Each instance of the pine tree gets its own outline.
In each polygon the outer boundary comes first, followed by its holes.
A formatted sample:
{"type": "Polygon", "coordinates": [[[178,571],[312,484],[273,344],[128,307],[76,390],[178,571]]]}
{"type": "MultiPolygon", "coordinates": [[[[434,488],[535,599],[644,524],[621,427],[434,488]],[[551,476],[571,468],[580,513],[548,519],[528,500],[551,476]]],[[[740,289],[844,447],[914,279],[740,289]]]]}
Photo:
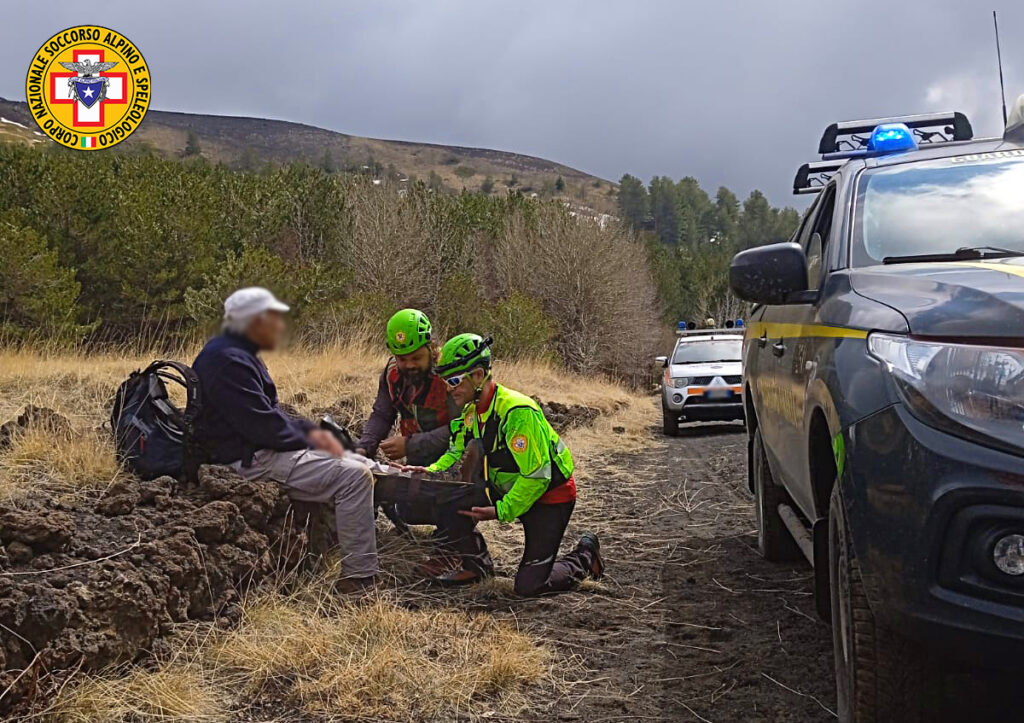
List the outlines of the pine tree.
{"type": "Polygon", "coordinates": [[[619,183],[618,206],[619,215],[626,224],[635,229],[641,228],[645,218],[648,214],[649,202],[647,190],[641,180],[629,174],[624,174],[619,183]]]}
{"type": "Polygon", "coordinates": [[[713,233],[724,243],[735,243],[737,239],[738,223],[740,212],[739,201],[733,192],[723,186],[718,189],[715,202],[713,233]]]}
{"type": "Polygon", "coordinates": [[[658,237],[663,243],[674,244],[679,241],[678,196],[676,185],[669,177],[655,177],[651,181],[649,186],[650,210],[654,221],[655,231],[658,237]]]}
{"type": "Polygon", "coordinates": [[[775,226],[772,209],[764,194],[755,189],[744,202],[738,226],[738,242],[744,249],[768,243],[775,237],[775,226]]]}

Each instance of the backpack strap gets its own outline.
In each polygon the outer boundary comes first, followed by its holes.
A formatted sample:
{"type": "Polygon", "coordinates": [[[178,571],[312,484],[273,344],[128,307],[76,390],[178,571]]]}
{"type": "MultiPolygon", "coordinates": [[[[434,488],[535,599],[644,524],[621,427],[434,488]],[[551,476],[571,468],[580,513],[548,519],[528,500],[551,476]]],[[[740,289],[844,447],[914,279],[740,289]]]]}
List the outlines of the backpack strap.
{"type": "Polygon", "coordinates": [[[157,360],[144,370],[143,374],[154,374],[161,378],[184,386],[186,391],[186,405],[181,417],[181,421],[184,432],[184,462],[183,474],[186,481],[193,483],[198,481],[198,468],[208,457],[207,451],[196,437],[196,425],[202,406],[202,395],[200,382],[197,373],[189,366],[173,360],[157,360]],[[169,373],[167,369],[173,370],[179,376],[169,373]]]}
{"type": "Polygon", "coordinates": [[[200,412],[202,404],[202,396],[200,382],[198,376],[190,366],[171,360],[157,360],[149,365],[142,374],[154,373],[164,379],[178,383],[183,383],[186,390],[187,398],[186,406],[183,415],[183,421],[187,427],[187,430],[190,434],[200,412]],[[180,379],[176,378],[163,369],[171,369],[179,375],[180,379]]]}

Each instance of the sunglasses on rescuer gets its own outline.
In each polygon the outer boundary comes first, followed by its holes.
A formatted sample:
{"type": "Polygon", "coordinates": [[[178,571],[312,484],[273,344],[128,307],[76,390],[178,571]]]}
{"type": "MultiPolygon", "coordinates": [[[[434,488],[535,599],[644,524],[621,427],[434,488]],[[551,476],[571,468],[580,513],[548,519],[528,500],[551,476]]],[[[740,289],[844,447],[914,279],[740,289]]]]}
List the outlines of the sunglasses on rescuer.
{"type": "Polygon", "coordinates": [[[464,373],[456,375],[443,378],[445,382],[449,388],[454,388],[460,385],[464,379],[468,376],[468,373],[464,373]]]}

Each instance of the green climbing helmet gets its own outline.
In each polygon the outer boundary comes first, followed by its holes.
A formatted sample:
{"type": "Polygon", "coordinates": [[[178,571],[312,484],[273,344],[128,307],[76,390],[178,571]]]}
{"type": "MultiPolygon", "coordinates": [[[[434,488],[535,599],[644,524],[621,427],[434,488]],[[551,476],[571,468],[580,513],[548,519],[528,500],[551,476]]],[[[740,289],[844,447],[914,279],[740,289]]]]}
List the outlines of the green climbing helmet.
{"type": "Polygon", "coordinates": [[[391,353],[398,356],[410,354],[431,342],[432,326],[427,316],[419,310],[408,308],[395,313],[388,321],[386,335],[387,345],[391,353]]]}
{"type": "Polygon", "coordinates": [[[441,349],[437,373],[443,377],[449,377],[456,374],[468,372],[478,367],[489,369],[491,362],[491,354],[490,347],[493,341],[490,337],[484,338],[476,334],[468,333],[462,333],[448,340],[441,349]]]}

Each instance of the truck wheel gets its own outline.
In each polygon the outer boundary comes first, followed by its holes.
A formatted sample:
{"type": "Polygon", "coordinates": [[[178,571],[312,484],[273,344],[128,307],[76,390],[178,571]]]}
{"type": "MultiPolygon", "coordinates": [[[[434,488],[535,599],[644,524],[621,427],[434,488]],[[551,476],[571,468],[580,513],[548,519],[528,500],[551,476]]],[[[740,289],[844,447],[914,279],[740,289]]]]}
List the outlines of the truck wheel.
{"type": "Polygon", "coordinates": [[[766,560],[780,562],[801,559],[802,553],[778,512],[778,505],[789,501],[784,489],[774,482],[769,466],[760,429],[754,432],[750,463],[752,467],[759,551],[766,560]]]}
{"type": "Polygon", "coordinates": [[[673,437],[678,436],[680,416],[679,414],[663,407],[663,433],[667,436],[673,437]]]}
{"type": "Polygon", "coordinates": [[[878,625],[868,604],[861,574],[847,526],[838,484],[831,494],[829,517],[829,549],[831,612],[839,721],[854,723],[916,723],[931,719],[926,706],[938,697],[939,672],[917,645],[894,632],[878,625]]]}

